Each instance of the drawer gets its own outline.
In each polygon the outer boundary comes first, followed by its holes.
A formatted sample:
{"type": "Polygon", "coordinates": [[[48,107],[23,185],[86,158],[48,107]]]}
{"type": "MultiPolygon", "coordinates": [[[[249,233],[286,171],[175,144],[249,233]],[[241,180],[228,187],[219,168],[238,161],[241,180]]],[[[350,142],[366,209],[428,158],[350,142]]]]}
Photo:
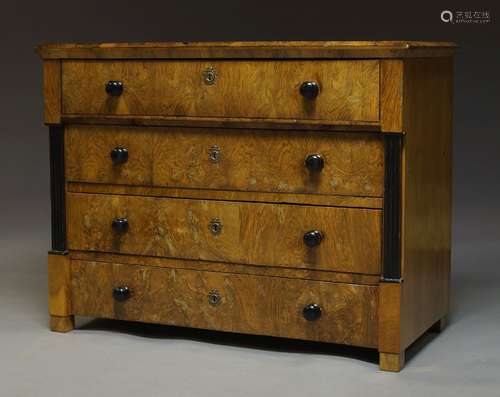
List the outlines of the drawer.
{"type": "Polygon", "coordinates": [[[107,252],[190,259],[212,260],[245,264],[329,270],[368,274],[380,274],[382,210],[299,205],[272,204],[226,201],[181,199],[98,194],[68,193],[67,198],[67,232],[69,249],[77,250],[107,252]]]}
{"type": "MultiPolygon", "coordinates": [[[[379,62],[375,60],[339,61],[322,60],[308,61],[239,61],[211,60],[207,61],[189,60],[121,61],[103,60],[63,60],[62,65],[62,113],[67,114],[157,116],[222,117],[280,119],[304,119],[375,122],[379,120],[379,62]],[[307,98],[301,94],[300,88],[304,82],[317,82],[320,91],[315,98],[307,98]],[[123,90],[119,96],[108,95],[105,85],[110,81],[121,81],[123,90]]],[[[315,94],[311,89],[309,95],[315,94]]]]}
{"type": "Polygon", "coordinates": [[[72,282],[72,305],[74,313],[78,315],[158,323],[244,333],[258,334],[355,345],[359,346],[376,347],[378,334],[377,325],[378,287],[262,276],[158,268],[154,267],[79,261],[71,260],[72,282]],[[308,319],[304,318],[304,310],[308,319]]]}
{"type": "Polygon", "coordinates": [[[378,134],[267,131],[170,127],[166,128],[150,127],[92,126],[68,125],[66,133],[66,177],[68,181],[185,188],[236,190],[242,191],[352,195],[383,197],[384,161],[383,141],[378,134]],[[125,162],[114,164],[110,154],[116,148],[127,148],[128,157],[125,162]],[[314,160],[319,155],[322,169],[314,160]]]}

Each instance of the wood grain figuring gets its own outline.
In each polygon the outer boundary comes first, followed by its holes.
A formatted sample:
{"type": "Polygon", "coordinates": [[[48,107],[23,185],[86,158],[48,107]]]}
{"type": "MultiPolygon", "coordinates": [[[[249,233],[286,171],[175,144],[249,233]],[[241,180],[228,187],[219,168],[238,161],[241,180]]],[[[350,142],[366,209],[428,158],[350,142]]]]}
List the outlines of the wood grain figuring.
{"type": "Polygon", "coordinates": [[[384,60],[380,62],[380,72],[381,76],[380,81],[380,118],[381,130],[384,132],[403,132],[403,60],[384,60]]]}
{"type": "Polygon", "coordinates": [[[379,117],[379,61],[317,61],[313,63],[305,61],[189,61],[80,61],[63,61],[62,76],[63,114],[163,115],[176,116],[273,118],[377,121],[379,117]],[[313,100],[304,99],[299,92],[300,84],[310,80],[317,81],[321,88],[319,96],[313,100]],[[121,80],[124,85],[124,93],[118,97],[111,97],[106,94],[104,87],[109,80],[121,80]],[[203,71],[213,67],[217,72],[216,84],[208,85],[203,82],[203,71]]]}
{"type": "Polygon", "coordinates": [[[61,60],[45,60],[43,63],[43,84],[44,106],[44,122],[47,124],[59,124],[61,121],[61,60]]]}
{"type": "Polygon", "coordinates": [[[48,258],[48,303],[49,313],[52,315],[62,317],[72,315],[71,294],[71,276],[69,255],[53,254],[49,253],[48,258]]]}
{"type": "Polygon", "coordinates": [[[270,192],[327,194],[378,197],[383,196],[384,161],[383,144],[380,136],[365,134],[343,134],[240,130],[211,130],[191,128],[160,128],[71,125],[66,130],[66,179],[71,181],[136,185],[146,185],[185,188],[270,192]],[[325,167],[320,173],[312,173],[305,167],[305,158],[311,154],[319,154],[325,159],[325,167]],[[129,160],[123,165],[113,165],[109,154],[114,147],[126,147],[129,151],[129,160]],[[216,162],[210,159],[209,150],[215,147],[220,151],[220,159],[216,162]]]}
{"type": "Polygon", "coordinates": [[[44,69],[44,121],[50,126],[53,248],[49,257],[49,306],[51,330],[65,332],[74,328],[74,314],[354,345],[378,349],[381,370],[398,372],[404,367],[406,349],[425,332],[439,332],[444,328],[449,309],[452,172],[452,100],[454,43],[411,41],[272,41],[268,42],[210,42],[61,44],[38,46],[44,69]],[[314,153],[323,156],[326,166],[318,173],[311,173],[304,164],[307,156],[314,153]],[[300,95],[300,85],[313,80],[321,87],[315,100],[300,95]],[[312,303],[320,304],[322,316],[316,321],[306,321],[302,308],[312,303]],[[130,155],[125,163],[113,166],[110,152],[116,147],[125,147],[130,155]],[[319,229],[324,237],[318,246],[306,247],[304,233],[319,229]],[[117,97],[106,93],[105,85],[111,80],[122,80],[124,89],[117,97]],[[122,303],[113,298],[114,287],[128,285],[132,295],[122,303]],[[111,226],[116,218],[126,218],[129,225],[120,230],[111,226]],[[208,69],[216,71],[213,85],[203,75],[208,69]],[[218,159],[209,158],[213,148],[218,149],[218,159]],[[208,302],[217,292],[220,302],[208,302]]]}
{"type": "Polygon", "coordinates": [[[399,372],[404,367],[405,361],[405,356],[404,352],[402,353],[386,353],[380,352],[380,368],[382,371],[399,372]]]}
{"type": "Polygon", "coordinates": [[[208,200],[231,201],[259,202],[266,203],[295,204],[302,204],[358,208],[379,209],[383,209],[383,198],[371,197],[345,196],[301,194],[269,193],[267,192],[248,192],[217,190],[166,188],[119,185],[98,184],[88,183],[67,183],[67,191],[77,193],[91,193],[114,194],[133,196],[147,196],[177,198],[204,199],[208,200]]]}
{"type": "Polygon", "coordinates": [[[375,210],[328,207],[231,202],[208,200],[169,199],[68,193],[68,247],[73,250],[84,250],[231,262],[247,264],[319,269],[369,274],[380,274],[381,248],[381,211],[375,210]],[[310,248],[303,243],[303,234],[314,229],[321,230],[325,238],[319,246],[310,248]],[[115,235],[111,229],[112,219],[125,216],[129,222],[129,231],[122,235],[115,235]],[[224,227],[219,235],[213,235],[209,229],[209,222],[218,218],[224,227]]]}
{"type": "Polygon", "coordinates": [[[153,153],[155,133],[147,129],[136,129],[124,127],[117,128],[109,127],[89,126],[85,127],[72,125],[67,125],[65,138],[66,142],[65,149],[66,181],[78,181],[138,185],[153,185],[153,153]],[[118,165],[113,164],[111,157],[111,151],[117,147],[128,149],[129,157],[126,163],[118,165]]]}
{"type": "Polygon", "coordinates": [[[355,133],[374,132],[381,132],[380,123],[377,121],[356,121],[293,119],[264,119],[240,117],[218,117],[166,116],[141,116],[119,115],[62,115],[61,119],[64,123],[81,124],[116,125],[157,126],[169,126],[215,128],[265,129],[284,130],[319,131],[335,131],[355,133]]]}
{"type": "Polygon", "coordinates": [[[37,50],[41,58],[88,58],[92,59],[153,58],[157,59],[174,58],[198,59],[203,58],[256,58],[285,59],[310,58],[314,59],[329,58],[393,58],[450,56],[455,52],[456,44],[448,42],[398,41],[275,41],[243,42],[186,42],[112,43],[80,44],[51,44],[39,46],[37,50]]]}
{"type": "Polygon", "coordinates": [[[328,134],[295,132],[278,133],[274,131],[263,132],[245,131],[239,132],[219,131],[208,134],[203,130],[177,129],[169,134],[158,134],[153,153],[154,164],[153,171],[153,178],[155,185],[161,186],[205,188],[231,190],[352,195],[381,197],[383,193],[383,147],[380,137],[367,135],[328,134]],[[309,154],[319,154],[325,159],[325,168],[319,173],[315,174],[308,171],[303,162],[309,154]],[[220,148],[220,159],[216,164],[209,160],[208,151],[213,146],[220,148]]]}
{"type": "Polygon", "coordinates": [[[407,132],[404,147],[403,204],[404,208],[403,231],[403,273],[404,283],[402,293],[402,334],[403,346],[408,346],[437,321],[447,315],[449,304],[450,255],[451,244],[452,152],[452,114],[453,60],[450,58],[432,59],[405,60],[405,128],[407,132]]]}
{"type": "Polygon", "coordinates": [[[242,265],[234,263],[166,258],[120,254],[84,251],[71,251],[69,253],[71,260],[78,260],[96,262],[118,263],[134,265],[144,265],[156,267],[217,272],[269,276],[289,278],[322,281],[356,284],[371,285],[378,285],[380,280],[379,275],[370,275],[351,273],[344,273],[332,271],[304,269],[249,265],[242,265]]]}
{"type": "Polygon", "coordinates": [[[298,280],[259,276],[205,272],[90,262],[72,261],[73,297],[75,312],[80,315],[149,322],[236,332],[287,337],[371,347],[377,347],[377,287],[298,280]],[[313,322],[306,321],[302,315],[303,307],[313,302],[322,307],[322,318],[313,322]],[[132,291],[131,298],[123,303],[112,300],[113,287],[127,285],[132,291]],[[222,300],[215,306],[208,303],[208,293],[217,290],[222,300]]]}
{"type": "Polygon", "coordinates": [[[402,315],[402,299],[401,297],[402,283],[386,282],[381,282],[379,288],[379,315],[378,319],[379,323],[379,335],[378,348],[379,352],[396,354],[403,353],[406,346],[401,345],[403,342],[401,337],[402,331],[401,317],[402,315]]]}

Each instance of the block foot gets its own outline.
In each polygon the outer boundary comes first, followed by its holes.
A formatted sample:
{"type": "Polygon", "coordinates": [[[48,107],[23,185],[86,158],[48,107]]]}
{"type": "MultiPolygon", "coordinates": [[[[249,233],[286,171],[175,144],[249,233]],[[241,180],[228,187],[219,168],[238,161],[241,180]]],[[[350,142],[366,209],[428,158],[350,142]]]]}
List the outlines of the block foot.
{"type": "Polygon", "coordinates": [[[50,318],[50,329],[55,332],[68,332],[74,329],[74,316],[55,316],[51,315],[50,318]]]}
{"type": "Polygon", "coordinates": [[[379,355],[380,358],[379,363],[380,370],[385,371],[395,372],[399,372],[404,366],[405,362],[405,356],[404,352],[400,353],[384,353],[380,352],[379,355]]]}

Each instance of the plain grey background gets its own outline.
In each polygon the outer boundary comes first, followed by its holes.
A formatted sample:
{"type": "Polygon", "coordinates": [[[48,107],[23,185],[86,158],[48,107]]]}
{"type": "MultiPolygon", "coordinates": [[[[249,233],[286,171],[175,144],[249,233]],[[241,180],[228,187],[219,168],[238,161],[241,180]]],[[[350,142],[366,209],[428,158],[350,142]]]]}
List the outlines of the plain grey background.
{"type": "Polygon", "coordinates": [[[0,241],[0,396],[166,396],[281,396],[326,395],[354,396],[372,394],[399,395],[500,395],[500,203],[500,133],[499,128],[500,12],[494,1],[461,4],[441,1],[404,3],[312,1],[246,2],[230,1],[84,1],[3,1],[0,10],[1,69],[0,80],[1,143],[0,148],[1,203],[0,241]],[[426,335],[409,354],[410,358],[403,373],[379,373],[374,352],[334,346],[157,326],[100,321],[79,321],[80,329],[65,335],[49,332],[46,299],[46,253],[50,246],[48,132],[42,123],[41,64],[33,50],[37,44],[51,42],[259,40],[357,40],[402,39],[456,41],[460,46],[455,61],[453,266],[450,326],[440,336],[426,335]],[[439,16],[443,9],[490,12],[492,22],[482,25],[443,24],[439,16]]]}

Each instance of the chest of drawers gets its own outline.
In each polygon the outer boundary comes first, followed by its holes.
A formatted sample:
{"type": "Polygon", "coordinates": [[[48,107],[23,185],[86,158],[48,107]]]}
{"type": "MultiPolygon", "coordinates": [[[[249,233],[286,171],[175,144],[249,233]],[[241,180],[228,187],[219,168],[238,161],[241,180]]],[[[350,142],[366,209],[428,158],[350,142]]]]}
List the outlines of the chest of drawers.
{"type": "Polygon", "coordinates": [[[38,51],[43,60],[44,114],[50,137],[52,248],[49,254],[49,311],[53,331],[73,330],[75,314],[344,344],[378,349],[382,370],[399,371],[404,364],[405,349],[428,329],[442,329],[448,310],[450,259],[452,103],[452,43],[417,42],[238,42],[230,43],[159,43],[86,45],[68,44],[39,46],[38,51]]]}

